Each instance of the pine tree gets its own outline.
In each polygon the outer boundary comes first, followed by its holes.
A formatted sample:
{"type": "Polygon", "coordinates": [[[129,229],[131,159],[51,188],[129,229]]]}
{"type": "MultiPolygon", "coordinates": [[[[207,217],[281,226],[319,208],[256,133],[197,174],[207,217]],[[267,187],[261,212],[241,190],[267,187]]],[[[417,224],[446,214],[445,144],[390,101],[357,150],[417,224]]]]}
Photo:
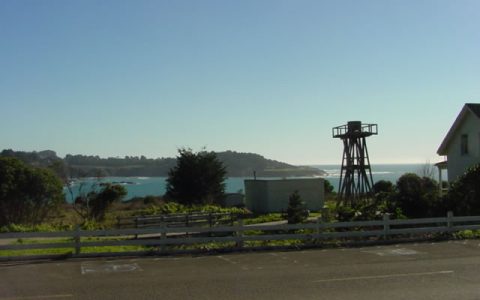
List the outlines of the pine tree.
{"type": "Polygon", "coordinates": [[[294,191],[294,192],[289,198],[289,202],[287,210],[287,215],[288,223],[290,224],[294,224],[299,223],[307,219],[307,211],[305,208],[305,204],[304,202],[301,198],[298,192],[299,191],[294,191]]]}
{"type": "Polygon", "coordinates": [[[180,149],[177,159],[177,165],[169,171],[167,182],[167,197],[180,203],[188,205],[195,204],[222,204],[225,193],[225,183],[226,169],[222,162],[219,160],[214,152],[203,151],[196,153],[189,149],[180,149]]]}

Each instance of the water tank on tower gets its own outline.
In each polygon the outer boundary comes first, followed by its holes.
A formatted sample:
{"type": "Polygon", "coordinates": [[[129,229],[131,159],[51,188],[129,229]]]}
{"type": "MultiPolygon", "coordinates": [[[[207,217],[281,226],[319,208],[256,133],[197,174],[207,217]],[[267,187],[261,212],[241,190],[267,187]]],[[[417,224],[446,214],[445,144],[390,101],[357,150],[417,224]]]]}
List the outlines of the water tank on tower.
{"type": "Polygon", "coordinates": [[[370,163],[366,141],[367,137],[378,134],[378,129],[377,124],[364,124],[360,121],[351,121],[346,124],[332,128],[333,138],[338,138],[342,140],[344,146],[339,186],[338,191],[338,200],[345,205],[351,206],[361,200],[371,196],[373,187],[373,181],[370,163]]]}

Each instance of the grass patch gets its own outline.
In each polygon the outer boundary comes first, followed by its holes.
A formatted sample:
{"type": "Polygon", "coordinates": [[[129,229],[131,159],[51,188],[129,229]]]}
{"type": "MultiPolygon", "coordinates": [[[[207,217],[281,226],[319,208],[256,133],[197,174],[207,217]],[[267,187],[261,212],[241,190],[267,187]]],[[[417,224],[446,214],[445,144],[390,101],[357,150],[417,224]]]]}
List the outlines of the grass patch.
{"type": "Polygon", "coordinates": [[[272,222],[276,221],[280,221],[284,220],[281,213],[269,213],[271,214],[260,215],[252,218],[248,218],[244,219],[244,223],[245,225],[261,223],[272,222]]]}
{"type": "Polygon", "coordinates": [[[476,239],[480,238],[480,230],[465,230],[461,231],[453,233],[453,237],[456,239],[476,239]]]}
{"type": "MultiPolygon", "coordinates": [[[[73,247],[61,248],[35,249],[7,250],[0,250],[0,257],[38,255],[48,255],[71,254],[75,251],[73,247]]],[[[151,246],[133,245],[128,245],[124,246],[81,246],[81,253],[110,253],[125,252],[148,251],[155,248],[151,246]]],[[[58,239],[18,239],[10,244],[13,245],[22,245],[62,243],[73,243],[73,238],[60,238],[58,239]]],[[[128,240],[128,239],[116,237],[87,237],[81,238],[81,242],[110,241],[117,241],[128,240]]]]}

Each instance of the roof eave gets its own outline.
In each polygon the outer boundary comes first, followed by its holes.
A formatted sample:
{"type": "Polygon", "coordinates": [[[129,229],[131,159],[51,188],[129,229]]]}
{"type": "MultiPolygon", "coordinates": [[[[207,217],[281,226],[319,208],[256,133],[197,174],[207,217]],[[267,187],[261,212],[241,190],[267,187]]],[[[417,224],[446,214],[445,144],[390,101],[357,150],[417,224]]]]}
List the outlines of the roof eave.
{"type": "Polygon", "coordinates": [[[442,156],[447,155],[447,148],[449,143],[455,132],[459,126],[462,122],[467,113],[467,112],[471,110],[465,105],[464,105],[447,134],[443,140],[437,151],[437,154],[442,156]]]}

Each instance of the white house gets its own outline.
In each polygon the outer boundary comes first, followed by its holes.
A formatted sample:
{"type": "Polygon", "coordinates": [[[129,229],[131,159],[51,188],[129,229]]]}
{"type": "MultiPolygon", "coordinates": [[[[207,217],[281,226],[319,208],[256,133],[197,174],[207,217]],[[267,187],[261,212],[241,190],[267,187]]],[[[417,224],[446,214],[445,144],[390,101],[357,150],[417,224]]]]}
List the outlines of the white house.
{"type": "Polygon", "coordinates": [[[440,179],[441,180],[442,169],[447,169],[449,182],[453,182],[467,170],[471,166],[480,162],[480,103],[468,103],[465,104],[437,151],[437,155],[446,156],[446,161],[436,164],[439,169],[440,179]]]}

